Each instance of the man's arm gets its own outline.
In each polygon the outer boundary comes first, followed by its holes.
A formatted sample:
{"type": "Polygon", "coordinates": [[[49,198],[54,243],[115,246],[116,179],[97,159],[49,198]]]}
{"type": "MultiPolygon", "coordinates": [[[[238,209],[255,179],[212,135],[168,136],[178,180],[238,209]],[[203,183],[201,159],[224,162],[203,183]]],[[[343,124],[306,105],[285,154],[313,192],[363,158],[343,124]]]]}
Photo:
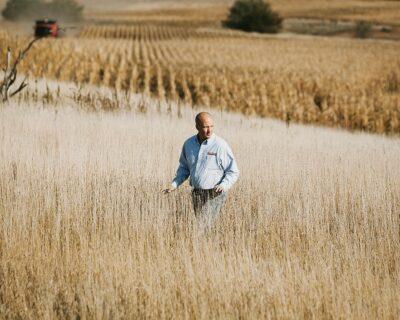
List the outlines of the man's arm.
{"type": "Polygon", "coordinates": [[[177,169],[175,178],[174,178],[170,188],[163,190],[164,193],[169,193],[177,188],[189,177],[190,173],[186,158],[184,146],[183,146],[179,160],[179,164],[178,169],[177,169]]]}
{"type": "Polygon", "coordinates": [[[217,189],[219,189],[219,191],[228,191],[237,180],[239,176],[239,170],[231,149],[228,145],[225,145],[221,153],[221,162],[222,166],[224,169],[224,177],[220,184],[218,185],[217,189]]]}

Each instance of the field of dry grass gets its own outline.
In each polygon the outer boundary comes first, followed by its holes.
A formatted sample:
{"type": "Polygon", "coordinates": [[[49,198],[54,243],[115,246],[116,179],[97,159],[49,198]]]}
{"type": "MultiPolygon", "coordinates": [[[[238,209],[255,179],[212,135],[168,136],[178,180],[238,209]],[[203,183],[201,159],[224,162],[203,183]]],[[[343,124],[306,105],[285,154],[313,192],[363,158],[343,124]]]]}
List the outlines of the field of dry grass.
{"type": "Polygon", "coordinates": [[[400,21],[400,5],[399,1],[362,0],[352,0],[348,1],[336,0],[328,0],[324,1],[318,0],[283,0],[272,0],[271,3],[277,11],[281,12],[284,17],[289,18],[293,17],[328,19],[354,21],[360,20],[399,25],[400,21]]]}
{"type": "MultiPolygon", "coordinates": [[[[213,233],[206,237],[198,235],[189,200],[189,187],[185,185],[171,196],[162,195],[160,190],[169,184],[174,173],[182,141],[194,132],[193,118],[196,111],[187,106],[178,111],[175,105],[151,102],[146,103],[134,96],[126,99],[130,111],[90,113],[82,111],[80,89],[62,87],[58,99],[46,103],[46,91],[32,86],[20,99],[0,108],[0,318],[48,319],[59,318],[99,319],[104,318],[243,318],[287,318],[397,319],[400,315],[400,230],[400,194],[400,139],[293,125],[288,127],[280,122],[214,111],[217,132],[231,144],[241,170],[241,177],[233,189],[213,233]]],[[[111,96],[105,89],[98,89],[97,96],[111,96]]]]}
{"type": "MultiPolygon", "coordinates": [[[[96,20],[122,22],[148,21],[181,22],[191,22],[212,25],[218,25],[220,21],[225,19],[230,6],[234,1],[219,0],[215,1],[159,1],[135,2],[127,3],[115,1],[107,6],[95,5],[89,6],[86,15],[89,20],[96,20]]],[[[379,23],[395,25],[400,25],[400,1],[363,0],[272,0],[268,1],[274,10],[278,11],[285,19],[298,18],[304,18],[338,20],[352,21],[363,20],[379,23]]]]}

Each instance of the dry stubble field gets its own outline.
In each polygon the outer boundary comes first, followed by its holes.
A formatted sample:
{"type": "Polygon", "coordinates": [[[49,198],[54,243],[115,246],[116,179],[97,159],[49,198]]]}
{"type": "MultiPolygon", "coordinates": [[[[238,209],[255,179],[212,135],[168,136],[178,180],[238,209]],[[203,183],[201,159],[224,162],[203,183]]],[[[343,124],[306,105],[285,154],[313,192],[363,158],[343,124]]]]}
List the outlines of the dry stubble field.
{"type": "MultiPolygon", "coordinates": [[[[395,319],[400,317],[400,230],[400,170],[398,164],[400,153],[400,139],[293,125],[289,127],[276,121],[215,112],[216,132],[228,140],[236,155],[242,175],[231,193],[213,233],[206,237],[198,235],[192,214],[187,184],[170,196],[161,195],[160,189],[168,185],[175,171],[182,141],[194,132],[193,118],[196,111],[187,106],[178,113],[175,105],[148,103],[145,109],[138,97],[130,97],[130,111],[87,113],[69,99],[58,103],[57,108],[28,101],[1,106],[0,114],[0,317],[32,319],[72,318],[89,319],[116,318],[216,318],[395,319]]],[[[76,89],[62,88],[68,95],[76,89]]]]}

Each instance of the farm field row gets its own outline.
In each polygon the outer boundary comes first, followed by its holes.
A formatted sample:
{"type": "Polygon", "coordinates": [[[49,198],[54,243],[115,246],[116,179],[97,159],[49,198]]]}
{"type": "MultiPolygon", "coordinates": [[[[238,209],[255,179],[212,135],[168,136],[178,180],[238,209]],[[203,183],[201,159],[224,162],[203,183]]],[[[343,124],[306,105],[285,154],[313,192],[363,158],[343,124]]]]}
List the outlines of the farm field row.
{"type": "MultiPolygon", "coordinates": [[[[177,27],[148,26],[88,26],[81,31],[79,38],[51,39],[40,40],[22,63],[21,71],[33,77],[46,78],[107,86],[121,90],[140,92],[153,97],[250,114],[281,119],[288,122],[313,123],[329,126],[383,133],[400,133],[400,43],[385,41],[369,41],[307,37],[280,38],[264,36],[246,35],[242,33],[213,31],[209,29],[185,29],[177,27]]],[[[24,46],[28,39],[12,37],[3,32],[0,36],[2,52],[8,45],[15,49],[24,46]]]]}

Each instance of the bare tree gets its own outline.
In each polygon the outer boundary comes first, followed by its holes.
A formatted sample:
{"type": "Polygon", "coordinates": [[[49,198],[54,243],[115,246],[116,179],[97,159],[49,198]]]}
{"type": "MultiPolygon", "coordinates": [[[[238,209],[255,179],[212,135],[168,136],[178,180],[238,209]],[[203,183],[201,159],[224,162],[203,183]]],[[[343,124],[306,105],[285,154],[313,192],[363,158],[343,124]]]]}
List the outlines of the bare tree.
{"type": "Polygon", "coordinates": [[[36,38],[31,40],[28,45],[24,50],[20,51],[17,57],[12,64],[12,56],[10,47],[7,48],[6,59],[6,64],[3,68],[4,76],[3,80],[0,84],[0,99],[4,102],[8,101],[9,98],[15,95],[21,91],[27,86],[26,77],[24,79],[15,90],[10,92],[11,88],[16,81],[17,73],[17,68],[19,64],[24,58],[26,54],[30,49],[34,43],[41,38],[36,38]]]}

